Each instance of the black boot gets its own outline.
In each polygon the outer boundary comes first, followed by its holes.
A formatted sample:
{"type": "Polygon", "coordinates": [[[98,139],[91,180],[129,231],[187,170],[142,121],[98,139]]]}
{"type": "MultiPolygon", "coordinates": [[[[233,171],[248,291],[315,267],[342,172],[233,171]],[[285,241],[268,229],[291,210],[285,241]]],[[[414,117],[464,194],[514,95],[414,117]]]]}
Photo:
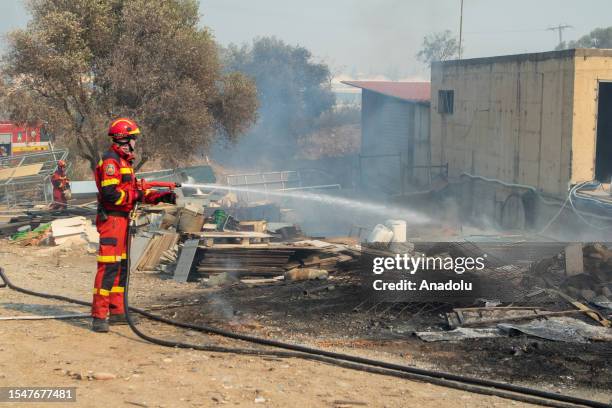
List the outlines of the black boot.
{"type": "MultiPolygon", "coordinates": [[[[109,319],[109,323],[112,325],[123,325],[128,324],[127,319],[125,314],[111,314],[109,319]]],[[[130,318],[134,324],[138,323],[138,319],[135,315],[131,314],[130,318]]]]}
{"type": "Polygon", "coordinates": [[[93,318],[92,323],[92,329],[94,332],[105,333],[109,332],[109,323],[107,319],[105,319],[93,318]]]}

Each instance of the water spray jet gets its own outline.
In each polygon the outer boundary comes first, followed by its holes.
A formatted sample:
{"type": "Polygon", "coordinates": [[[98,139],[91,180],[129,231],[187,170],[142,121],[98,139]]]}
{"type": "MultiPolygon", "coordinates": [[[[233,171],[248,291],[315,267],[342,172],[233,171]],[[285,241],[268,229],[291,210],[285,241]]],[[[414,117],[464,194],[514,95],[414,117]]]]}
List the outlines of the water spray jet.
{"type": "Polygon", "coordinates": [[[424,214],[404,208],[376,203],[360,200],[337,197],[327,194],[317,193],[302,191],[270,191],[246,187],[229,186],[214,184],[198,184],[189,183],[181,185],[184,188],[188,188],[196,190],[219,190],[263,194],[274,197],[283,198],[290,198],[310,201],[325,205],[341,208],[347,210],[361,211],[375,215],[390,218],[400,218],[412,224],[424,224],[430,222],[430,218],[424,214]]]}

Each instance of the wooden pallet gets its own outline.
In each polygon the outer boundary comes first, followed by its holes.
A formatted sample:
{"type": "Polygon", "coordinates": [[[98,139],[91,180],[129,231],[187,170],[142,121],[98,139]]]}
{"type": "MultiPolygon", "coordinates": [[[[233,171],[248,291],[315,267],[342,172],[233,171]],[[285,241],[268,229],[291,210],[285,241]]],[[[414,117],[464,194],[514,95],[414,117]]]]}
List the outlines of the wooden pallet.
{"type": "Polygon", "coordinates": [[[211,247],[200,247],[200,251],[196,271],[205,276],[209,276],[213,274],[228,272],[238,273],[242,276],[275,276],[282,275],[285,270],[285,266],[294,252],[292,249],[270,247],[266,248],[242,247],[225,248],[216,246],[211,247]]]}
{"type": "Polygon", "coordinates": [[[213,231],[215,232],[206,231],[192,235],[199,236],[202,242],[205,247],[213,247],[217,245],[238,245],[246,247],[255,244],[264,244],[269,242],[269,240],[272,236],[265,233],[249,231],[213,231]]]}

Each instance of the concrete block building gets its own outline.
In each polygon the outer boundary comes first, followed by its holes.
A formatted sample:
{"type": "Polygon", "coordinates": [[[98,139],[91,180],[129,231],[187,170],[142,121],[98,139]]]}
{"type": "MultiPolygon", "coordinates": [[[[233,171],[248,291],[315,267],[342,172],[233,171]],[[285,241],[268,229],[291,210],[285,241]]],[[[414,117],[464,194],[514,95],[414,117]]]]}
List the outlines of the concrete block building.
{"type": "Polygon", "coordinates": [[[533,186],[541,193],[558,197],[566,197],[570,185],[589,180],[609,182],[612,173],[612,50],[584,49],[573,49],[562,51],[438,62],[433,64],[431,76],[431,145],[432,163],[448,163],[450,178],[466,173],[511,183],[533,186]]]}

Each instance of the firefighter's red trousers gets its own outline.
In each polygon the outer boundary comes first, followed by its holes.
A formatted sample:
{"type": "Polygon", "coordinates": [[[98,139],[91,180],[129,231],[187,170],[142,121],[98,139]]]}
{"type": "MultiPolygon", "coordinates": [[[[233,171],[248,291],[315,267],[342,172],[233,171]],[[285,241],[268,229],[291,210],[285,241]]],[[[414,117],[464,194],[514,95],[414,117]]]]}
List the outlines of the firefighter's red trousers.
{"type": "Polygon", "coordinates": [[[51,207],[55,209],[59,209],[66,208],[67,201],[66,199],[63,191],[56,187],[54,187],[53,190],[53,202],[51,206],[51,207]]]}
{"type": "Polygon", "coordinates": [[[102,221],[99,216],[96,221],[99,238],[99,253],[97,259],[98,264],[94,285],[94,291],[92,307],[92,317],[104,319],[110,314],[124,314],[123,297],[126,279],[127,265],[126,247],[128,231],[129,218],[109,214],[107,219],[102,221]]]}

